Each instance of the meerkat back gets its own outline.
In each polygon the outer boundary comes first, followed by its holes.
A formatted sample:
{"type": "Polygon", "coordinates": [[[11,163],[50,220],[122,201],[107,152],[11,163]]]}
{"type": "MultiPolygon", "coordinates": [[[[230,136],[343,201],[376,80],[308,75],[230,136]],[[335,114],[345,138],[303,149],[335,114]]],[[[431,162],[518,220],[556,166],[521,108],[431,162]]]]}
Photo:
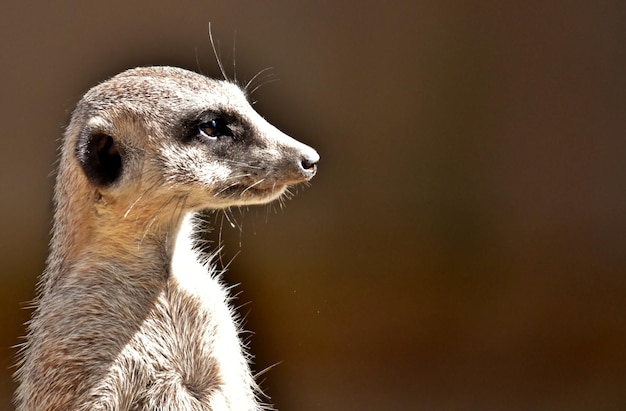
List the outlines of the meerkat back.
{"type": "Polygon", "coordinates": [[[50,251],[45,270],[40,279],[36,304],[16,376],[19,385],[14,399],[19,410],[261,410],[258,394],[239,335],[240,329],[231,308],[228,295],[210,259],[202,262],[194,248],[194,213],[201,210],[267,203],[279,198],[289,186],[310,180],[315,174],[319,157],[316,151],[280,132],[252,109],[244,92],[235,83],[215,80],[179,68],[151,67],[128,70],[89,90],[78,103],[63,139],[54,197],[55,211],[50,251]]]}

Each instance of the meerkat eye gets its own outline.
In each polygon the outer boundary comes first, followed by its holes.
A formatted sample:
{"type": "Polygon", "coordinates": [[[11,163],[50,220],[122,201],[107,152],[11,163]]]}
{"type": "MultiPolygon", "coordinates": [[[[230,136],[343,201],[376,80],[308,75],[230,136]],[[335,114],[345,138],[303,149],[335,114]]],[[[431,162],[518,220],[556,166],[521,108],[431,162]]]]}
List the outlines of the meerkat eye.
{"type": "Polygon", "coordinates": [[[198,130],[200,135],[206,138],[212,139],[220,137],[227,136],[232,137],[233,135],[231,130],[228,126],[226,121],[218,118],[209,121],[198,126],[198,130]]]}

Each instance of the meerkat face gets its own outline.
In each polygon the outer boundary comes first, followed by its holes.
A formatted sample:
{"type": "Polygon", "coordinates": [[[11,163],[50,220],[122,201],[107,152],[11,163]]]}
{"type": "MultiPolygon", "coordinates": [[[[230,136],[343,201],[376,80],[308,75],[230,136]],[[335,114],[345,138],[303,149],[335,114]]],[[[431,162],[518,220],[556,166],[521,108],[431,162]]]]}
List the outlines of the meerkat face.
{"type": "Polygon", "coordinates": [[[241,89],[230,82],[214,80],[185,70],[166,67],[151,67],[129,70],[91,89],[78,104],[68,130],[68,144],[74,144],[75,158],[90,184],[104,195],[131,199],[139,193],[144,197],[180,198],[188,209],[221,208],[236,205],[258,204],[268,202],[280,196],[288,186],[307,181],[315,175],[319,157],[315,150],[285,135],[255,112],[241,89]]]}

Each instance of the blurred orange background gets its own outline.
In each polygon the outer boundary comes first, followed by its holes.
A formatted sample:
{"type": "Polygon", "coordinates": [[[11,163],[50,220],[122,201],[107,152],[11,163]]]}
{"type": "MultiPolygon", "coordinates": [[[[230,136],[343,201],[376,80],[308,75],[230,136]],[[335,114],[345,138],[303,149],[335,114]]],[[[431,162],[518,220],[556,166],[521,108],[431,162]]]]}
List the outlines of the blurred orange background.
{"type": "Polygon", "coordinates": [[[241,231],[216,217],[215,241],[222,230],[225,262],[236,256],[225,279],[240,284],[238,302],[247,321],[257,372],[279,363],[261,377],[263,387],[280,410],[626,410],[626,5],[619,1],[594,2],[402,1],[114,1],[100,2],[4,2],[0,18],[2,135],[0,139],[0,258],[0,409],[10,409],[12,363],[29,314],[26,309],[45,261],[49,236],[54,163],[60,138],[74,104],[89,87],[131,66],[175,65],[219,76],[207,34],[210,21],[228,72],[245,82],[267,66],[278,80],[255,92],[256,109],[282,130],[317,149],[322,156],[318,176],[280,211],[265,207],[235,213],[241,231]]]}

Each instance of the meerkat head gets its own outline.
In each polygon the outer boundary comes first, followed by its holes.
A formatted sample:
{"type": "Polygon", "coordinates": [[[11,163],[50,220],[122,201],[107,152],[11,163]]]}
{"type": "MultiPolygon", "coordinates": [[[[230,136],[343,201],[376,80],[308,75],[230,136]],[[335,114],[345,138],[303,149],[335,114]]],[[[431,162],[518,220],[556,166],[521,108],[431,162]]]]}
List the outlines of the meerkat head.
{"type": "Polygon", "coordinates": [[[89,90],[78,104],[67,131],[65,144],[73,147],[74,158],[65,160],[77,163],[87,185],[110,203],[136,201],[148,204],[152,201],[175,201],[190,210],[265,203],[276,199],[291,185],[307,181],[315,175],[319,157],[315,150],[287,136],[263,119],[250,105],[244,92],[232,82],[215,80],[182,69],[167,67],[149,67],[128,70],[89,90]]]}

